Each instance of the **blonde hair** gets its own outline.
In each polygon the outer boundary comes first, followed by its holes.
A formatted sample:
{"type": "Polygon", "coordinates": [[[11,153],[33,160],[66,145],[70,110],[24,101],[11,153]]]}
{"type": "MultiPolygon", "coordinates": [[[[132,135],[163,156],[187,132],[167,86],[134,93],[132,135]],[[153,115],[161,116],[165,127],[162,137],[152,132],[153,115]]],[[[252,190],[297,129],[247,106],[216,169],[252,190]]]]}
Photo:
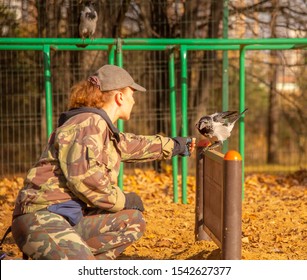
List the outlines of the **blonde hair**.
{"type": "Polygon", "coordinates": [[[71,89],[69,98],[68,103],[68,109],[84,107],[91,107],[100,109],[103,105],[109,101],[114,94],[114,92],[112,91],[101,92],[97,87],[88,81],[81,81],[73,86],[71,89]]]}

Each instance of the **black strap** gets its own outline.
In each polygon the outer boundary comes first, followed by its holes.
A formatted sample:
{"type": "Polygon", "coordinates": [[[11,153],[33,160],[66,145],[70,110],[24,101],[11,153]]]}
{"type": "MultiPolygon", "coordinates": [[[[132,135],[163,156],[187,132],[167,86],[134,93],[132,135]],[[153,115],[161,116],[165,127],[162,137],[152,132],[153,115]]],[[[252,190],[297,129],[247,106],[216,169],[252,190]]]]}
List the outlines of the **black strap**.
{"type": "Polygon", "coordinates": [[[58,126],[60,126],[64,124],[67,120],[76,115],[83,113],[94,113],[99,115],[105,120],[113,134],[117,142],[119,142],[120,141],[119,130],[115,127],[107,114],[103,109],[99,109],[90,107],[81,107],[79,108],[73,108],[66,112],[63,112],[60,116],[58,122],[58,126]]]}

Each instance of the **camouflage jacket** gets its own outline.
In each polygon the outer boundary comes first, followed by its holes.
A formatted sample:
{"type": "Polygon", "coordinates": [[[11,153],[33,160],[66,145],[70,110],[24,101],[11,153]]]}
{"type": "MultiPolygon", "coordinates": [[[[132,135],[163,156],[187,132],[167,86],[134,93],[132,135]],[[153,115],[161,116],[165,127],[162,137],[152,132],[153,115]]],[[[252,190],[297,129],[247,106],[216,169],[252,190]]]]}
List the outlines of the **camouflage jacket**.
{"type": "Polygon", "coordinates": [[[171,158],[174,147],[174,141],[170,138],[158,135],[150,136],[145,136],[128,133],[120,133],[103,110],[94,109],[99,113],[92,112],[92,108],[87,108],[90,112],[80,112],[80,108],[73,112],[69,111],[61,115],[59,127],[51,134],[46,148],[35,166],[31,168],[26,177],[24,186],[20,191],[16,200],[14,216],[43,209],[50,205],[78,198],[89,206],[115,212],[124,208],[125,200],[124,194],[117,184],[117,179],[121,162],[140,162],[171,158]]]}

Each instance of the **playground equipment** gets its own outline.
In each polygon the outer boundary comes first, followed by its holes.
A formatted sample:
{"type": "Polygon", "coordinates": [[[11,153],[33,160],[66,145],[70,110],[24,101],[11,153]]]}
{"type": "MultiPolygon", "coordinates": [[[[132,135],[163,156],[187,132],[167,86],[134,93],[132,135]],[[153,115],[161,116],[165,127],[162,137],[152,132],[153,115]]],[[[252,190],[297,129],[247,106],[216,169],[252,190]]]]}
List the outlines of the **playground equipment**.
{"type": "MultiPolygon", "coordinates": [[[[69,51],[92,50],[104,51],[108,53],[108,64],[115,64],[119,66],[123,66],[123,52],[140,50],[149,51],[167,51],[169,54],[169,91],[171,118],[171,137],[177,136],[176,115],[176,99],[178,94],[175,88],[175,66],[174,52],[179,51],[180,55],[181,113],[181,127],[180,125],[181,136],[188,136],[188,122],[187,118],[188,104],[188,52],[200,50],[222,50],[226,56],[227,51],[231,50],[235,50],[239,52],[239,111],[245,110],[245,56],[248,51],[259,50],[281,50],[306,49],[307,43],[307,38],[283,38],[261,39],[156,39],[134,38],[121,39],[105,38],[101,38],[93,40],[87,39],[84,42],[79,38],[0,38],[0,51],[5,50],[9,50],[22,51],[23,50],[43,52],[44,68],[44,78],[46,117],[46,128],[47,136],[49,136],[53,129],[52,117],[53,115],[52,98],[51,59],[51,51],[58,51],[62,50],[69,51]],[[87,45],[85,48],[78,47],[81,43],[87,45]]],[[[182,202],[187,204],[187,188],[188,158],[181,158],[182,202]]],[[[244,175],[245,141],[245,129],[244,116],[239,121],[239,151],[242,158],[242,175],[244,175]]],[[[172,158],[173,185],[174,202],[178,202],[178,172],[179,174],[178,157],[172,158]]],[[[227,75],[228,71],[223,71],[222,111],[228,110],[228,91],[223,89],[228,86],[227,75]]],[[[121,170],[118,180],[119,187],[123,187],[123,167],[121,170]]],[[[118,122],[118,128],[123,132],[123,122],[118,122]]]]}
{"type": "Polygon", "coordinates": [[[241,242],[242,224],[241,220],[242,212],[242,159],[239,153],[235,151],[228,151],[225,155],[216,151],[207,151],[202,154],[203,149],[208,143],[200,142],[197,148],[197,159],[196,166],[197,170],[196,181],[196,189],[195,236],[196,240],[207,240],[212,239],[219,247],[222,251],[222,259],[229,260],[241,259],[241,242]]]}

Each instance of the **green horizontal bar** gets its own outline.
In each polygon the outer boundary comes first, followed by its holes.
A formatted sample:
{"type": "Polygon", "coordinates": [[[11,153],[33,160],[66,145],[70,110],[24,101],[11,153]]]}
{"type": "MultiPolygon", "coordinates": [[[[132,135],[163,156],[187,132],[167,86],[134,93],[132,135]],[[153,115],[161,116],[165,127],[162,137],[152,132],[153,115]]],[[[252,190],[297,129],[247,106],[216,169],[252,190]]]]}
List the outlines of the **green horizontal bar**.
{"type": "MultiPolygon", "coordinates": [[[[280,45],[242,45],[242,47],[246,50],[283,50],[294,49],[298,49],[298,46],[293,44],[282,44],[280,45]]],[[[215,46],[209,45],[205,46],[199,45],[197,46],[187,46],[187,50],[235,50],[239,50],[242,48],[238,45],[221,45],[215,46]]]]}
{"type": "Polygon", "coordinates": [[[124,44],[165,44],[165,42],[176,45],[195,45],[199,44],[212,45],[246,45],[259,44],[263,45],[268,44],[307,44],[307,38],[269,38],[267,39],[123,39],[124,44]]]}
{"type": "Polygon", "coordinates": [[[46,45],[109,45],[116,44],[117,40],[112,38],[98,39],[90,40],[92,39],[87,39],[83,40],[79,38],[0,38],[0,44],[4,43],[9,44],[20,44],[37,45],[41,44],[46,45]]]}
{"type": "Polygon", "coordinates": [[[83,45],[85,46],[79,45],[80,46],[76,45],[50,45],[51,49],[55,50],[59,50],[76,51],[82,51],[86,50],[93,51],[102,50],[107,51],[109,50],[109,46],[107,45],[83,45]]]}
{"type": "MultiPolygon", "coordinates": [[[[222,45],[264,45],[293,44],[297,47],[303,45],[307,45],[307,38],[278,38],[256,39],[174,39],[170,38],[160,39],[129,38],[128,38],[126,39],[121,39],[123,45],[215,45],[213,46],[222,45]]],[[[0,38],[0,44],[7,44],[18,45],[20,44],[37,45],[41,44],[46,45],[78,45],[82,44],[93,45],[107,45],[116,44],[117,39],[109,38],[97,38],[93,40],[89,39],[83,40],[79,38],[0,38]]]]}
{"type": "Polygon", "coordinates": [[[168,50],[173,48],[173,46],[167,45],[123,45],[122,48],[124,50],[135,51],[133,50],[138,51],[144,50],[151,51],[149,50],[155,51],[159,51],[168,50]]]}
{"type": "MultiPolygon", "coordinates": [[[[83,50],[92,51],[108,51],[110,46],[104,45],[96,45],[83,47],[74,45],[52,45],[49,47],[53,50],[64,51],[85,51],[83,50]]],[[[283,44],[281,45],[246,45],[242,47],[246,50],[281,50],[300,49],[304,49],[305,45],[300,46],[296,44],[283,44]]],[[[160,51],[169,50],[175,46],[167,45],[164,46],[160,45],[149,45],[151,46],[143,45],[125,45],[121,48],[126,51],[160,51]]],[[[241,46],[231,45],[221,45],[217,46],[207,45],[196,45],[192,46],[186,46],[187,51],[210,50],[240,50],[241,46]]],[[[11,45],[7,44],[3,45],[0,44],[0,50],[12,50],[21,51],[19,50],[39,51],[43,50],[43,45],[11,45]]]]}
{"type": "MultiPolygon", "coordinates": [[[[284,44],[276,45],[278,44],[274,45],[242,45],[242,47],[246,50],[279,50],[298,49],[298,45],[290,44],[284,44]]],[[[215,46],[209,45],[205,46],[199,45],[197,46],[187,46],[187,50],[235,50],[239,50],[242,48],[238,45],[219,45],[215,46]]]]}
{"type": "Polygon", "coordinates": [[[267,49],[274,50],[292,49],[296,46],[293,44],[285,44],[273,45],[270,44],[266,45],[251,45],[243,46],[245,50],[269,50],[267,49]]]}
{"type": "Polygon", "coordinates": [[[0,50],[15,50],[19,51],[24,50],[32,50],[37,51],[35,50],[42,51],[43,49],[43,45],[30,45],[32,46],[26,45],[13,45],[5,44],[1,45],[0,43],[0,50]]]}
{"type": "Polygon", "coordinates": [[[190,51],[205,50],[240,50],[240,46],[238,45],[220,45],[214,46],[216,45],[188,45],[187,47],[186,45],[186,49],[190,51]]]}
{"type": "MultiPolygon", "coordinates": [[[[106,45],[89,45],[85,47],[74,45],[50,45],[51,50],[62,51],[85,51],[83,50],[90,51],[108,51],[110,46],[106,45]]],[[[137,46],[131,45],[127,45],[122,47],[123,50],[132,51],[143,51],[141,50],[148,51],[162,51],[167,50],[172,48],[172,46],[166,45],[167,46],[163,46],[157,45],[159,46],[135,45],[137,46]]],[[[1,45],[0,43],[0,50],[43,50],[43,45],[1,45]]]]}
{"type": "Polygon", "coordinates": [[[302,46],[300,43],[299,45],[295,45],[294,48],[297,49],[307,49],[307,45],[302,44],[302,46]]]}

